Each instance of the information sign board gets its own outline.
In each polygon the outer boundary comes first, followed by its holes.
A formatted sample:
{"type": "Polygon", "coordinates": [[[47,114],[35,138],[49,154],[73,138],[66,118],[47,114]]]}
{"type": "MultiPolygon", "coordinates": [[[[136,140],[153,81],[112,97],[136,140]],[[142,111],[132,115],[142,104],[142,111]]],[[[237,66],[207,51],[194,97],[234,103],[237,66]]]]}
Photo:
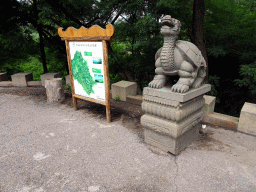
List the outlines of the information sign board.
{"type": "Polygon", "coordinates": [[[69,44],[71,61],[73,77],[74,85],[74,90],[75,94],[91,98],[100,100],[105,101],[105,96],[104,73],[104,68],[103,49],[102,42],[90,42],[78,41],[74,42],[70,41],[69,44]]]}
{"type": "Polygon", "coordinates": [[[73,103],[75,109],[77,109],[77,99],[81,99],[89,101],[98,103],[106,106],[106,111],[107,121],[110,122],[111,121],[110,108],[110,100],[108,60],[108,56],[107,45],[106,41],[110,41],[114,32],[114,28],[111,24],[107,24],[106,31],[97,25],[94,25],[88,29],[82,26],[78,30],[72,27],[68,27],[64,32],[62,28],[58,28],[58,33],[62,40],[65,40],[67,56],[71,86],[73,103]]]}

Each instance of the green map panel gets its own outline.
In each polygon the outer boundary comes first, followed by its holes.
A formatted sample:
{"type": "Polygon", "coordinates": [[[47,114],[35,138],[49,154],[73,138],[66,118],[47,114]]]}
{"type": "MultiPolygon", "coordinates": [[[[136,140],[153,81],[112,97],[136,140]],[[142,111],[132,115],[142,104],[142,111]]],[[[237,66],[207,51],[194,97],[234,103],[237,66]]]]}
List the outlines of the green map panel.
{"type": "Polygon", "coordinates": [[[93,68],[92,67],[92,72],[95,73],[101,73],[101,69],[93,68]]]}
{"type": "Polygon", "coordinates": [[[72,70],[74,79],[78,81],[78,83],[82,85],[84,91],[89,95],[92,93],[94,93],[93,88],[93,86],[97,84],[97,82],[95,82],[93,78],[90,74],[88,65],[86,60],[84,60],[82,56],[81,51],[76,51],[74,57],[75,58],[71,60],[72,66],[72,70]]]}
{"type": "Polygon", "coordinates": [[[92,52],[86,52],[85,50],[84,55],[85,56],[92,56],[92,52]]]}

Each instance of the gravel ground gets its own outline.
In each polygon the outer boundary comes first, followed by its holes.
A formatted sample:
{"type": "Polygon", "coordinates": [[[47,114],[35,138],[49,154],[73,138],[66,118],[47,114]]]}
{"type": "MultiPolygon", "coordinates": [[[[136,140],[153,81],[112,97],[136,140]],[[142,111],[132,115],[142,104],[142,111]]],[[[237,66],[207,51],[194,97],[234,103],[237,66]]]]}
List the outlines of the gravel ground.
{"type": "MultiPolygon", "coordinates": [[[[116,102],[112,99],[110,99],[111,105],[111,118],[113,123],[122,119],[122,125],[129,129],[130,129],[139,134],[142,135],[143,129],[140,123],[140,118],[144,113],[140,106],[121,101],[116,102]]],[[[31,87],[0,87],[0,94],[9,94],[23,96],[29,96],[29,98],[39,104],[43,104],[47,103],[46,89],[41,86],[35,86],[31,87]]],[[[106,107],[102,105],[87,101],[78,99],[77,102],[78,110],[87,110],[91,113],[96,117],[100,116],[102,118],[106,118],[106,107]]],[[[66,105],[73,108],[72,98],[70,90],[69,92],[65,92],[65,100],[59,104],[66,105]]]]}
{"type": "Polygon", "coordinates": [[[106,113],[105,106],[82,100],[78,100],[78,110],[74,111],[72,106],[71,97],[67,95],[66,99],[62,103],[50,104],[46,102],[45,88],[39,87],[29,87],[23,88],[9,87],[0,89],[0,115],[1,119],[0,130],[0,191],[35,192],[75,191],[82,192],[128,192],[139,191],[143,192],[160,191],[166,192],[189,191],[193,192],[228,191],[232,192],[239,191],[256,191],[256,138],[245,134],[216,127],[207,126],[196,141],[189,146],[177,156],[169,154],[146,144],[143,137],[143,129],[139,123],[142,113],[140,107],[124,102],[114,102],[111,98],[111,109],[112,123],[106,123],[106,113]]]}
{"type": "MultiPolygon", "coordinates": [[[[122,126],[132,131],[138,135],[144,141],[143,128],[140,123],[140,118],[144,113],[140,106],[121,101],[116,102],[112,99],[110,99],[111,105],[111,116],[112,122],[121,121],[122,126]]],[[[0,95],[5,94],[9,94],[23,96],[29,96],[29,99],[33,100],[38,104],[43,104],[47,103],[46,89],[41,86],[35,86],[31,87],[0,87],[0,95]]],[[[106,110],[105,106],[91,102],[86,101],[78,99],[77,102],[78,110],[85,110],[92,114],[95,117],[99,117],[106,120],[106,110]]],[[[200,132],[199,138],[196,141],[198,145],[203,146],[207,146],[210,139],[207,133],[200,132]]],[[[71,91],[65,91],[65,100],[59,104],[62,105],[66,105],[73,108],[72,98],[71,91]]],[[[218,127],[204,122],[205,125],[218,128],[218,127]]]]}

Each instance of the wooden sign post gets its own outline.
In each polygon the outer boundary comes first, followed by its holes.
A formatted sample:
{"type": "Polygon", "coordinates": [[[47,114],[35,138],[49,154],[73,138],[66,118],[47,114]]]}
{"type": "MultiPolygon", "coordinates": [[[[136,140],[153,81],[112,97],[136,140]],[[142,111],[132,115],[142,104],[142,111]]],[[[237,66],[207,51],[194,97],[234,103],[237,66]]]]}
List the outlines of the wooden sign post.
{"type": "Polygon", "coordinates": [[[107,45],[106,41],[110,41],[114,32],[114,27],[110,24],[106,25],[106,31],[97,25],[93,25],[88,29],[82,26],[78,30],[72,27],[68,27],[64,32],[62,27],[58,29],[58,33],[61,38],[61,40],[65,40],[70,79],[71,84],[72,96],[73,104],[76,111],[77,109],[77,99],[81,99],[101,104],[106,106],[106,112],[107,122],[111,122],[110,105],[110,92],[108,60],[108,54],[107,45]]]}

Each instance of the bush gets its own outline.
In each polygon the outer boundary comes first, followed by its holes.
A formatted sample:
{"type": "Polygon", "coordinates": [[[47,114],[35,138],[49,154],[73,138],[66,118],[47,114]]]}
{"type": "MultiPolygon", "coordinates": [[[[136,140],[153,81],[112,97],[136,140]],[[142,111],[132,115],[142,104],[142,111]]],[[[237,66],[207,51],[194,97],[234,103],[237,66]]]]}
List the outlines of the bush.
{"type": "Polygon", "coordinates": [[[240,70],[239,72],[242,77],[243,75],[243,79],[242,80],[238,79],[235,79],[234,82],[241,87],[241,86],[245,86],[249,88],[252,94],[256,94],[256,60],[255,62],[248,65],[241,65],[240,70]]]}
{"type": "Polygon", "coordinates": [[[28,62],[26,61],[21,62],[20,67],[23,72],[28,73],[32,73],[33,75],[33,80],[36,81],[41,81],[40,75],[43,74],[43,68],[42,64],[37,57],[31,56],[30,57],[28,62]]]}

